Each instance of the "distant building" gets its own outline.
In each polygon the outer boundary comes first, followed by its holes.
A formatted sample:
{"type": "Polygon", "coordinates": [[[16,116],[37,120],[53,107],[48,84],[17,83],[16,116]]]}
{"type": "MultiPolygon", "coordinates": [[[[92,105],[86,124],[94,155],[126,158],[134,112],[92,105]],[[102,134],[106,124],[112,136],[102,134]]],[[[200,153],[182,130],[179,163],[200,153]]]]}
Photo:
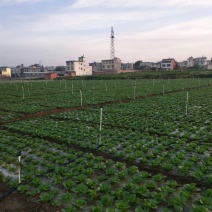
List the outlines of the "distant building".
{"type": "Polygon", "coordinates": [[[192,56],[188,58],[187,61],[187,68],[193,67],[194,65],[194,58],[192,56]]]}
{"type": "Polygon", "coordinates": [[[121,65],[121,69],[124,70],[134,70],[133,63],[122,63],[121,65]]]}
{"type": "Polygon", "coordinates": [[[188,68],[187,67],[188,61],[181,61],[183,62],[179,62],[178,65],[180,70],[184,70],[188,68]]]}
{"type": "Polygon", "coordinates": [[[57,73],[46,73],[45,76],[46,81],[47,80],[56,79],[58,77],[57,73]]]}
{"type": "Polygon", "coordinates": [[[56,67],[57,66],[46,66],[44,70],[45,72],[50,71],[51,72],[55,71],[56,67]]]}
{"type": "Polygon", "coordinates": [[[194,58],[194,63],[201,67],[206,67],[207,65],[207,57],[202,57],[204,56],[200,57],[194,58]]]}
{"type": "Polygon", "coordinates": [[[5,77],[10,77],[11,79],[12,73],[11,68],[7,67],[0,67],[0,75],[4,76],[5,77]]]}
{"type": "Polygon", "coordinates": [[[44,66],[37,64],[31,65],[28,67],[24,67],[22,63],[21,65],[16,67],[16,72],[18,77],[21,76],[19,77],[30,78],[44,78],[44,66]]]}
{"type": "Polygon", "coordinates": [[[159,70],[161,67],[161,62],[154,62],[156,63],[152,62],[146,62],[140,61],[139,68],[139,70],[159,70]]]}
{"type": "Polygon", "coordinates": [[[29,66],[27,71],[24,72],[44,72],[44,67],[43,66],[38,64],[34,64],[34,65],[29,66]]]}
{"type": "Polygon", "coordinates": [[[102,71],[102,63],[98,62],[92,62],[94,63],[90,63],[88,64],[92,67],[92,71],[95,72],[102,71]]]}
{"type": "Polygon", "coordinates": [[[68,74],[70,72],[75,72],[76,76],[81,76],[92,75],[92,67],[88,65],[85,61],[85,59],[84,55],[80,57],[79,56],[78,61],[70,60],[71,61],[66,61],[67,70],[68,74]]]}
{"type": "Polygon", "coordinates": [[[161,62],[159,62],[153,63],[155,62],[151,63],[151,68],[154,70],[159,70],[161,67],[161,62]]]}
{"type": "Polygon", "coordinates": [[[152,62],[145,62],[141,61],[139,66],[143,67],[147,67],[151,68],[152,64],[152,62]]]}
{"type": "Polygon", "coordinates": [[[171,58],[167,59],[163,59],[161,63],[161,68],[164,70],[174,70],[175,66],[176,68],[176,63],[175,59],[171,58]]]}
{"type": "Polygon", "coordinates": [[[212,70],[212,57],[210,61],[209,59],[207,62],[207,68],[208,70],[212,70]]]}
{"type": "Polygon", "coordinates": [[[23,72],[26,72],[26,70],[22,70],[25,68],[23,64],[16,66],[14,70],[14,72],[13,72],[15,77],[21,77],[23,72]]]}
{"type": "Polygon", "coordinates": [[[23,72],[22,75],[22,77],[30,79],[32,79],[35,78],[33,79],[38,78],[45,78],[45,74],[46,74],[50,72],[30,72],[26,71],[28,72],[23,72]]]}
{"type": "Polygon", "coordinates": [[[207,61],[207,57],[201,56],[203,57],[192,58],[194,57],[189,57],[187,60],[187,68],[190,68],[194,66],[195,65],[197,65],[202,68],[206,68],[208,63],[207,61]]]}
{"type": "Polygon", "coordinates": [[[102,71],[112,71],[121,70],[121,60],[118,58],[113,58],[115,59],[107,60],[102,60],[102,71]]]}

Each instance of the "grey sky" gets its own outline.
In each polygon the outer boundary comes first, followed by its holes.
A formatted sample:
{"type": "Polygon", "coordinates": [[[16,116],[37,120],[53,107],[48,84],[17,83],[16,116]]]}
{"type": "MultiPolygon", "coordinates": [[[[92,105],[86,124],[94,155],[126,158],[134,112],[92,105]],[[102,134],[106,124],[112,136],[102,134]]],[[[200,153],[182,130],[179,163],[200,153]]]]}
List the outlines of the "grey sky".
{"type": "Polygon", "coordinates": [[[13,66],[20,64],[29,65],[33,63],[41,63],[44,65],[65,65],[66,60],[76,59],[79,56],[84,54],[88,62],[97,61],[110,58],[110,27],[114,26],[116,56],[121,58],[123,62],[135,62],[136,60],[151,61],[157,61],[167,57],[173,57],[178,61],[186,59],[191,55],[195,57],[204,55],[210,58],[212,55],[211,47],[212,43],[212,0],[141,0],[47,0],[0,0],[0,66],[6,65],[13,66]]]}

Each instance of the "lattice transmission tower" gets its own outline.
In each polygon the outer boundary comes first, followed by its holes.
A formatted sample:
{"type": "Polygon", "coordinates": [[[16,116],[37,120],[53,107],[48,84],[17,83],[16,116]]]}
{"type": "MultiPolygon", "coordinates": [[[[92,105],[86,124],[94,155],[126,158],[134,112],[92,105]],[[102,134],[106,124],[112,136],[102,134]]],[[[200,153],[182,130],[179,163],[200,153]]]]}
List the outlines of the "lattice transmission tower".
{"type": "Polygon", "coordinates": [[[111,58],[110,58],[112,61],[115,57],[115,48],[114,41],[115,39],[113,27],[111,27],[111,37],[110,35],[111,41],[111,58]]]}

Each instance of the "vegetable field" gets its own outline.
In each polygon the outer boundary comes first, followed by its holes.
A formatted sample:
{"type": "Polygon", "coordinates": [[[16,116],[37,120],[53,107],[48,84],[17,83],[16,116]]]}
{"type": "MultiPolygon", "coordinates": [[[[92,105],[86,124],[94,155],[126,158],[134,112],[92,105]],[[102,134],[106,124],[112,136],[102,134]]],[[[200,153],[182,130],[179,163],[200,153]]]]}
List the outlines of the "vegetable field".
{"type": "MultiPolygon", "coordinates": [[[[106,80],[68,80],[46,81],[22,81],[0,82],[0,178],[2,184],[7,184],[9,193],[13,190],[30,201],[35,202],[41,206],[45,204],[45,209],[51,211],[89,211],[93,212],[146,211],[193,211],[197,212],[212,211],[212,78],[168,79],[106,80]]],[[[0,190],[0,204],[12,196],[0,190]]]]}

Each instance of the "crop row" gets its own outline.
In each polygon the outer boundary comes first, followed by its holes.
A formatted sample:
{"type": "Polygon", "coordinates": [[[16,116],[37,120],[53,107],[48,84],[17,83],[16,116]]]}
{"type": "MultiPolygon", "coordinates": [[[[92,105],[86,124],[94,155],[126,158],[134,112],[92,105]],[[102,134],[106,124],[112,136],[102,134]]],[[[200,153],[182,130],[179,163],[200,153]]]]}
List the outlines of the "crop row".
{"type": "MultiPolygon", "coordinates": [[[[210,111],[212,95],[211,88],[207,88],[194,92],[189,92],[189,114],[185,117],[185,111],[186,93],[181,93],[169,94],[165,96],[138,100],[128,103],[103,107],[103,121],[102,142],[105,146],[101,148],[101,152],[107,152],[121,159],[125,159],[139,163],[142,163],[150,167],[160,167],[174,174],[182,176],[190,176],[199,181],[203,181],[212,184],[212,164],[211,155],[212,151],[211,140],[211,120],[210,111]]],[[[99,116],[100,108],[93,108],[85,110],[52,115],[47,118],[34,119],[22,122],[19,122],[7,125],[7,129],[25,133],[29,133],[36,137],[49,138],[70,144],[75,144],[92,149],[96,147],[99,141],[99,116]]]]}
{"type": "Polygon", "coordinates": [[[96,157],[91,153],[78,152],[73,149],[67,149],[65,145],[60,145],[48,142],[42,139],[33,138],[28,136],[21,136],[18,134],[5,131],[1,131],[0,135],[1,165],[1,177],[12,186],[17,185],[18,164],[17,159],[17,150],[22,150],[22,183],[18,188],[19,192],[25,193],[41,202],[48,202],[57,207],[63,208],[62,211],[137,211],[174,211],[208,211],[212,209],[212,189],[207,189],[203,190],[197,187],[194,183],[186,184],[180,184],[173,180],[169,180],[163,175],[159,173],[155,175],[140,170],[135,166],[128,166],[124,163],[107,159],[107,160],[102,157],[96,157]]]}
{"type": "Polygon", "coordinates": [[[21,83],[23,82],[0,83],[0,97],[1,101],[0,105],[0,109],[8,109],[12,111],[16,111],[26,113],[32,113],[53,108],[64,108],[92,104],[96,104],[128,98],[132,99],[136,97],[152,94],[158,94],[172,91],[208,85],[212,82],[208,79],[187,79],[185,80],[126,80],[94,81],[59,81],[27,82],[21,83]]]}

